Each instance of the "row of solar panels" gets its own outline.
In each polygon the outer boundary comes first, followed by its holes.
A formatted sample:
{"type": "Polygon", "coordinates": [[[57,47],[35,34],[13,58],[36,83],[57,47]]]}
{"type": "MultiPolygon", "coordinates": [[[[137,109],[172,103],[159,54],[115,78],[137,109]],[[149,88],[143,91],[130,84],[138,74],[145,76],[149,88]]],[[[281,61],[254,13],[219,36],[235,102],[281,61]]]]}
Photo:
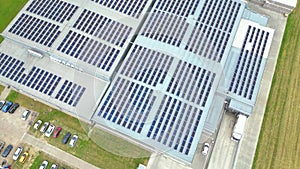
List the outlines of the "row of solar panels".
{"type": "Polygon", "coordinates": [[[270,34],[269,32],[253,26],[248,26],[246,34],[242,47],[235,69],[234,73],[229,86],[229,91],[240,96],[241,96],[250,100],[253,98],[253,94],[255,89],[259,83],[257,81],[259,72],[263,70],[261,66],[267,43],[272,39],[268,39],[270,34]],[[251,45],[251,49],[245,47],[250,44],[251,45]]]}
{"type": "Polygon", "coordinates": [[[212,95],[211,90],[217,74],[193,64],[186,62],[161,52],[138,45],[134,45],[127,56],[110,88],[108,89],[108,93],[103,99],[94,118],[97,119],[103,119],[107,122],[121,127],[120,131],[124,132],[128,130],[135,133],[143,135],[144,138],[148,138],[173,150],[183,154],[188,155],[201,119],[203,109],[206,105],[208,97],[212,95]],[[178,71],[170,70],[170,66],[177,68],[178,71]],[[165,88],[157,87],[159,83],[162,86],[168,86],[165,88]],[[160,106],[155,110],[154,105],[160,106]],[[166,80],[166,76],[172,77],[166,80]]]}
{"type": "MultiPolygon", "coordinates": [[[[54,92],[62,78],[61,77],[43,69],[34,66],[27,75],[25,72],[24,62],[2,53],[0,53],[0,73],[2,77],[9,79],[16,82],[21,85],[26,86],[40,93],[48,96],[52,96],[54,92]]],[[[64,83],[58,92],[54,98],[71,106],[76,107],[86,88],[67,80],[66,79],[64,83]]]]}
{"type": "MultiPolygon", "coordinates": [[[[72,27],[62,40],[57,48],[57,50],[71,57],[78,59],[91,65],[106,71],[109,71],[117,58],[120,54],[120,50],[124,45],[132,31],[132,27],[128,26],[92,11],[84,9],[74,23],[72,27]],[[87,36],[92,35],[93,37],[87,36]]],[[[75,5],[59,0],[49,0],[43,1],[33,0],[26,9],[27,13],[22,13],[12,25],[8,31],[10,33],[42,45],[48,47],[52,47],[54,43],[62,33],[62,28],[60,23],[70,20],[79,7],[75,5]],[[34,16],[39,15],[40,17],[34,16]]]]}
{"type": "MultiPolygon", "coordinates": [[[[80,31],[74,31],[70,30],[63,39],[57,50],[62,52],[73,58],[79,59],[91,65],[106,71],[109,71],[114,62],[120,53],[119,49],[114,47],[108,46],[100,41],[102,40],[123,48],[125,42],[129,37],[132,31],[132,28],[94,12],[84,9],[79,16],[73,25],[73,28],[80,31]],[[81,31],[88,34],[93,35],[94,39],[84,35],[81,31]],[[92,58],[89,56],[97,56],[92,58]]],[[[219,62],[222,60],[226,46],[231,35],[230,33],[236,21],[241,4],[234,1],[218,1],[205,1],[197,22],[189,39],[186,44],[185,49],[201,56],[206,57],[219,62]],[[209,6],[214,6],[219,8],[213,8],[209,6]],[[208,22],[214,20],[216,22],[208,22]]],[[[189,26],[186,16],[195,14],[196,8],[199,4],[199,1],[185,2],[177,1],[170,4],[164,1],[158,1],[154,11],[148,18],[144,27],[141,32],[143,36],[179,47],[183,42],[184,35],[185,37],[189,26]]],[[[51,47],[57,38],[61,33],[61,27],[57,24],[26,14],[22,14],[11,27],[8,32],[48,47],[51,47]]],[[[71,18],[79,7],[66,2],[57,0],[48,0],[46,1],[34,1],[28,6],[27,11],[58,22],[62,22],[71,18]]],[[[99,1],[100,4],[110,6],[111,2],[99,1]]],[[[128,4],[127,1],[122,4],[128,4]]],[[[115,3],[120,3],[116,0],[115,3]]]]}

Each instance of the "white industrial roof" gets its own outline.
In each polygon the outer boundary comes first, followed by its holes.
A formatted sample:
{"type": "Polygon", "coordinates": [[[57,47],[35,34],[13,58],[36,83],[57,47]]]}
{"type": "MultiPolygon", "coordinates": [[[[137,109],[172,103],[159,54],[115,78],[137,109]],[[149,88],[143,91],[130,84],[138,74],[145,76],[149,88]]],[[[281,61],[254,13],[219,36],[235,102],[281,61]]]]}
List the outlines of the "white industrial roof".
{"type": "Polygon", "coordinates": [[[273,2],[277,3],[275,2],[279,3],[293,7],[296,7],[297,3],[297,0],[271,0],[271,2],[273,2]]]}

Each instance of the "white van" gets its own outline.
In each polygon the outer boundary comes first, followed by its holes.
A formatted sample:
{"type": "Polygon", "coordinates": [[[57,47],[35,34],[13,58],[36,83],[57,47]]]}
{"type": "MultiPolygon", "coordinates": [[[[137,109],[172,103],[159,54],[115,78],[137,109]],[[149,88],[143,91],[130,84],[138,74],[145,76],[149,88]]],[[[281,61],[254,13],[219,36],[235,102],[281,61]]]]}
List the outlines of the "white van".
{"type": "Polygon", "coordinates": [[[234,126],[232,133],[231,140],[238,142],[242,138],[244,130],[245,125],[247,118],[247,116],[242,114],[238,114],[237,116],[237,120],[234,126]]]}

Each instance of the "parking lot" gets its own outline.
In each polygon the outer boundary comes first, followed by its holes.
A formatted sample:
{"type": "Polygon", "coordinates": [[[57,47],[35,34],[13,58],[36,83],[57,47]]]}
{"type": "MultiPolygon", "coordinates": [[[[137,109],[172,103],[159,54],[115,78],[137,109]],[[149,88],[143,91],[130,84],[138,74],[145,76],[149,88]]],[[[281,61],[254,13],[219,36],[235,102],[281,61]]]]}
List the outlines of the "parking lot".
{"type": "MultiPolygon", "coordinates": [[[[4,141],[5,142],[5,146],[1,152],[2,153],[7,145],[12,144],[13,148],[6,160],[10,163],[12,162],[12,155],[15,150],[16,150],[22,139],[25,133],[26,133],[30,126],[29,127],[28,123],[33,120],[33,116],[29,116],[29,118],[25,121],[21,120],[22,113],[23,113],[25,109],[21,107],[19,107],[13,114],[0,112],[0,119],[1,123],[0,128],[0,140],[4,141]]],[[[3,161],[3,157],[1,157],[1,162],[3,161]]]]}
{"type": "MultiPolygon", "coordinates": [[[[40,156],[42,150],[47,158],[41,160],[48,160],[48,156],[50,161],[60,164],[60,166],[67,166],[74,168],[88,168],[92,169],[96,167],[68,153],[48,143],[46,137],[43,136],[39,138],[37,138],[30,134],[29,130],[38,116],[38,113],[31,110],[29,111],[31,112],[28,117],[25,121],[21,119],[23,112],[28,108],[24,108],[21,104],[14,113],[5,113],[0,110],[0,118],[1,122],[0,129],[0,140],[6,143],[0,153],[2,154],[7,146],[10,144],[14,147],[13,148],[5,159],[0,155],[0,168],[3,161],[6,161],[6,164],[13,164],[13,168],[28,168],[32,165],[35,160],[37,156],[40,156]],[[24,165],[19,165],[22,163],[15,163],[12,158],[19,145],[20,146],[23,147],[23,152],[29,151],[29,157],[24,165]]],[[[4,100],[10,92],[10,88],[6,87],[0,96],[0,100],[4,100]]],[[[34,164],[34,166],[38,166],[42,163],[38,161],[38,164],[34,164]]],[[[30,103],[29,107],[32,107],[30,103]]]]}

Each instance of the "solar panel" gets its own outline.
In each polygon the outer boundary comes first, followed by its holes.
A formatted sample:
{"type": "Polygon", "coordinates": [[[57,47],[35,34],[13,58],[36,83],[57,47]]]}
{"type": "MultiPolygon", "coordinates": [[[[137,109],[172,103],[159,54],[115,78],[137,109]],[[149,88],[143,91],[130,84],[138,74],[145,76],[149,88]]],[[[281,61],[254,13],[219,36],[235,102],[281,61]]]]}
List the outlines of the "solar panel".
{"type": "Polygon", "coordinates": [[[265,51],[266,45],[269,39],[269,32],[260,29],[249,25],[246,34],[238,60],[235,69],[229,88],[229,92],[230,91],[240,96],[241,96],[250,100],[253,98],[253,94],[255,87],[258,83],[257,80],[259,71],[261,71],[261,67],[263,56],[265,51]],[[246,45],[251,42],[251,49],[246,49],[246,45]]]}
{"type": "Polygon", "coordinates": [[[180,60],[176,67],[178,71],[175,72],[172,77],[168,86],[167,91],[175,95],[191,102],[195,103],[204,107],[205,105],[213,83],[215,78],[215,73],[213,73],[190,63],[184,62],[180,60]]]}
{"type": "Polygon", "coordinates": [[[156,97],[152,95],[153,90],[138,84],[118,77],[114,83],[112,89],[109,94],[105,99],[97,115],[107,120],[124,127],[134,132],[141,133],[143,127],[156,99],[156,97]]]}
{"type": "Polygon", "coordinates": [[[192,143],[202,115],[202,110],[201,110],[169,96],[165,95],[161,103],[153,121],[152,120],[151,126],[147,134],[147,138],[148,137],[167,146],[179,151],[180,153],[189,154],[190,147],[192,143]]]}
{"type": "Polygon", "coordinates": [[[186,18],[177,15],[159,11],[158,10],[154,10],[154,12],[150,14],[149,18],[146,22],[145,26],[142,30],[142,31],[141,35],[156,40],[175,46],[179,47],[182,41],[186,31],[188,27],[188,23],[186,22],[186,18]]]}
{"type": "Polygon", "coordinates": [[[11,27],[9,30],[9,32],[16,35],[32,41],[46,46],[50,48],[60,33],[62,31],[59,31],[59,26],[49,22],[37,18],[26,14],[21,14],[21,15],[17,20],[11,27]]]}
{"type": "Polygon", "coordinates": [[[91,11],[84,9],[83,11],[74,24],[73,27],[84,32],[94,36],[100,39],[108,42],[115,45],[122,47],[129,36],[132,30],[132,28],[130,27],[113,20],[103,16],[91,11]]]}
{"type": "Polygon", "coordinates": [[[114,63],[120,52],[120,51],[114,48],[100,42],[96,40],[91,39],[74,31],[70,30],[69,32],[58,47],[57,50],[68,55],[72,57],[80,60],[94,66],[98,68],[100,68],[106,71],[109,71],[114,63]]]}
{"type": "Polygon", "coordinates": [[[23,70],[22,67],[24,64],[25,63],[21,61],[11,57],[12,56],[5,55],[7,54],[0,53],[0,74],[5,77],[15,81],[17,81],[17,78],[20,77],[15,75],[19,75],[24,72],[24,68],[23,70]]]}
{"type": "Polygon", "coordinates": [[[163,83],[168,71],[169,71],[170,67],[172,64],[174,58],[170,56],[163,53],[161,53],[157,51],[151,50],[141,46],[135,45],[132,50],[130,54],[129,54],[125,64],[124,65],[121,70],[121,74],[139,81],[150,85],[155,86],[160,83],[161,84],[163,83]]]}
{"type": "Polygon", "coordinates": [[[7,55],[2,53],[0,53],[1,56],[0,73],[2,76],[19,83],[33,89],[48,95],[51,96],[56,87],[61,79],[61,77],[60,77],[42,69],[41,68],[33,67],[32,68],[27,75],[24,73],[25,69],[23,66],[24,62],[7,55]]]}
{"type": "Polygon", "coordinates": [[[131,1],[113,0],[109,1],[97,0],[90,0],[92,1],[99,4],[112,9],[116,11],[120,12],[133,17],[135,18],[139,18],[146,5],[148,1],[146,0],[135,0],[131,1]]]}
{"type": "Polygon", "coordinates": [[[27,8],[26,11],[36,14],[55,21],[62,23],[66,20],[69,21],[70,19],[74,14],[78,8],[78,6],[59,0],[42,0],[44,1],[37,0],[33,0],[27,8]]]}
{"type": "Polygon", "coordinates": [[[194,15],[195,13],[195,11],[198,6],[200,2],[200,0],[189,1],[175,0],[158,0],[156,3],[156,4],[155,8],[162,11],[166,11],[166,12],[175,14],[179,16],[182,16],[187,17],[190,15],[194,15]]]}
{"type": "Polygon", "coordinates": [[[86,89],[86,88],[79,85],[70,81],[66,80],[65,81],[56,95],[55,98],[56,99],[63,102],[68,104],[74,107],[76,107],[76,106],[80,100],[80,99],[84,93],[84,92],[86,89]]]}
{"type": "Polygon", "coordinates": [[[239,13],[241,13],[241,3],[236,2],[231,0],[230,1],[206,0],[203,5],[195,26],[189,39],[187,42],[185,49],[189,51],[199,55],[213,60],[219,62],[222,60],[226,48],[230,38],[232,30],[236,24],[239,20],[237,18],[239,13]]]}

